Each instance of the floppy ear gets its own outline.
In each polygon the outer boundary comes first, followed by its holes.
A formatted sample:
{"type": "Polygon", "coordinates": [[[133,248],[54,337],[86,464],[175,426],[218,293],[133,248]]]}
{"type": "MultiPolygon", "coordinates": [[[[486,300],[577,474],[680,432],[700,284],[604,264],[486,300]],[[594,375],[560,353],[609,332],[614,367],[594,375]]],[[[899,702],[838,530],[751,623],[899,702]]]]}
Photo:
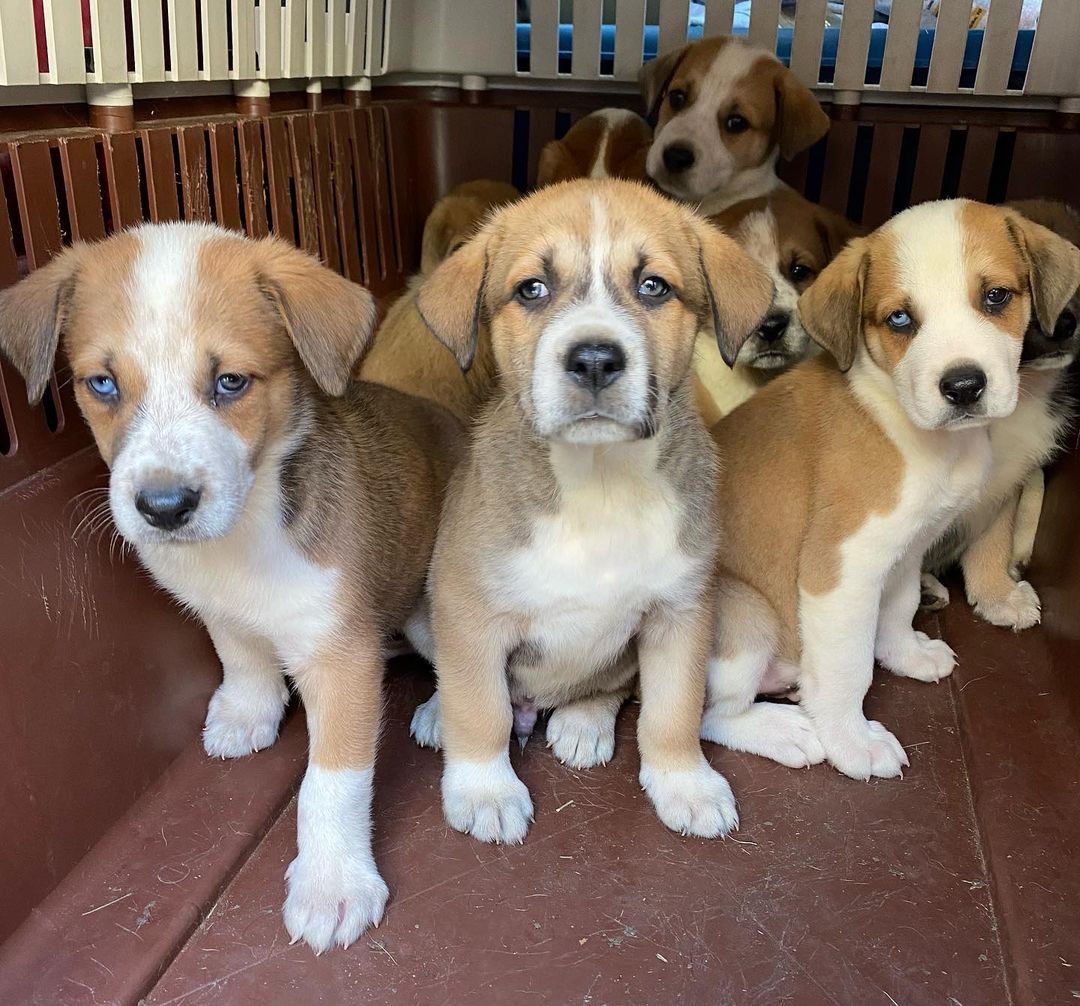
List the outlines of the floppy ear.
{"type": "Polygon", "coordinates": [[[1007,220],[1010,231],[1029,261],[1029,281],[1033,302],[1033,314],[1044,332],[1053,332],[1059,316],[1080,286],[1080,249],[1065,238],[1017,213],[1009,213],[1007,220]]]}
{"type": "Polygon", "coordinates": [[[729,367],[733,365],[739,351],[770,308],[774,294],[773,284],[763,268],[748,255],[730,238],[705,221],[696,225],[700,243],[699,264],[707,300],[708,322],[714,333],[722,358],[729,367]]]}
{"type": "Polygon", "coordinates": [[[287,333],[303,363],[321,390],[334,397],[344,394],[355,366],[366,352],[375,329],[376,310],[373,298],[365,288],[342,277],[303,252],[275,239],[261,241],[258,270],[261,288],[279,313],[287,333]]]}
{"type": "Polygon", "coordinates": [[[654,126],[659,113],[659,108],[668,86],[678,67],[690,47],[688,45],[656,57],[643,65],[638,76],[639,85],[646,110],[646,120],[654,126]]]}
{"type": "Polygon", "coordinates": [[[420,288],[417,297],[417,307],[422,320],[434,336],[453,353],[463,372],[471,367],[476,351],[484,301],[487,267],[487,237],[481,234],[460,248],[438,266],[420,288]]]}
{"type": "Polygon", "coordinates": [[[866,258],[865,239],[857,238],[847,245],[821,273],[810,287],[800,296],[797,307],[798,314],[806,331],[814,341],[833,356],[842,371],[850,369],[861,337],[862,323],[861,311],[866,258]]]}
{"type": "Polygon", "coordinates": [[[26,278],[0,293],[0,348],[10,359],[25,380],[29,403],[34,404],[42,398],[53,370],[60,336],[69,305],[83,246],[79,245],[66,250],[44,266],[36,270],[26,278]]]}
{"type": "Polygon", "coordinates": [[[783,160],[790,160],[799,153],[807,149],[825,135],[830,126],[830,119],[812,93],[793,72],[782,67],[776,78],[777,126],[778,147],[783,160]]]}
{"type": "Polygon", "coordinates": [[[815,214],[815,226],[824,247],[827,256],[826,261],[831,261],[850,240],[865,233],[864,229],[847,218],[824,207],[817,206],[815,214]]]}

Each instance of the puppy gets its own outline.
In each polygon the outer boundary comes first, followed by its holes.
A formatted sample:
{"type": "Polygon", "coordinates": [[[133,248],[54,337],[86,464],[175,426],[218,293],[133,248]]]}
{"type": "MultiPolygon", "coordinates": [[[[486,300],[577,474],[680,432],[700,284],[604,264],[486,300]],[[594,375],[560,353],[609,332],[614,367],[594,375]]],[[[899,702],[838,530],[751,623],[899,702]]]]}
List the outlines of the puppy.
{"type": "Polygon", "coordinates": [[[612,177],[646,181],[645,162],[652,139],[652,132],[647,122],[634,112],[619,108],[604,108],[585,116],[572,126],[562,139],[550,141],[542,150],[538,166],[537,187],[578,178],[598,179],[612,177]]]}
{"type": "Polygon", "coordinates": [[[801,324],[796,311],[797,300],[849,239],[862,232],[860,228],[845,218],[807,200],[785,185],[762,197],[740,202],[710,219],[768,271],[773,281],[775,293],[772,308],[740,352],[733,368],[725,366],[712,339],[702,336],[698,341],[695,362],[699,407],[710,425],[751,396],[768,381],[818,350],[801,324]]]}
{"type": "MultiPolygon", "coordinates": [[[[1014,414],[993,424],[989,433],[994,460],[990,480],[977,506],[953,525],[931,549],[924,562],[923,593],[927,607],[939,608],[948,603],[948,592],[935,577],[958,562],[962,570],[968,600],[976,615],[993,624],[1019,631],[1040,622],[1040,601],[1033,587],[1018,575],[1030,559],[1042,503],[1043,481],[1042,468],[1054,458],[1075,416],[1075,404],[1067,393],[1067,369],[1076,359],[1080,343],[1076,320],[1080,312],[1080,290],[1073,290],[1066,306],[1052,324],[1045,328],[1034,315],[1025,334],[1021,362],[1019,403],[1014,414]]],[[[1032,199],[1011,204],[1019,213],[1080,245],[1080,217],[1066,204],[1032,199]]]]}
{"type": "Polygon", "coordinates": [[[958,199],[917,205],[845,248],[801,298],[798,307],[805,328],[834,358],[816,357],[781,376],[712,428],[724,461],[719,495],[724,524],[719,560],[724,576],[718,608],[718,642],[711,665],[702,737],[798,767],[824,758],[853,779],[899,776],[908,759],[902,746],[883,725],[866,720],[862,706],[876,660],[896,674],[933,682],[951,673],[956,657],[946,644],[913,630],[922,558],[930,544],[982,494],[993,466],[989,424],[1010,415],[1017,405],[1021,349],[1031,316],[1051,330],[1080,279],[1080,250],[1013,211],[958,199]],[[798,687],[801,706],[754,702],[755,695],[798,687]]]}
{"type": "Polygon", "coordinates": [[[429,580],[439,691],[413,718],[418,741],[444,747],[443,806],[449,824],[484,841],[521,842],[533,814],[529,793],[512,769],[507,748],[511,730],[526,737],[540,709],[551,709],[546,738],[561,761],[580,769],[607,761],[613,753],[615,717],[640,668],[640,780],[665,825],[683,833],[718,836],[738,823],[730,787],[704,760],[698,735],[710,638],[715,540],[715,464],[708,434],[692,406],[689,377],[695,333],[707,325],[731,360],[767,308],[772,294],[767,276],[735,244],[692,213],[637,183],[608,180],[570,182],[546,188],[497,214],[474,240],[440,267],[420,291],[419,309],[434,333],[468,367],[481,321],[488,323],[503,384],[476,424],[468,458],[458,470],[449,492],[429,580]]]}
{"type": "Polygon", "coordinates": [[[425,277],[469,239],[493,209],[519,198],[521,194],[510,184],[487,180],[478,180],[459,185],[437,203],[425,223],[420,274],[411,280],[405,292],[392,306],[378,329],[371,349],[361,364],[358,377],[439,403],[463,422],[468,422],[490,394],[496,379],[486,331],[478,341],[476,365],[464,375],[452,355],[431,336],[416,310],[416,292],[425,277]]]}
{"type": "Polygon", "coordinates": [[[77,245],[0,296],[0,346],[26,378],[30,400],[41,398],[61,342],[72,371],[78,402],[110,471],[109,500],[114,523],[155,579],[204,621],[223,665],[224,680],[210,702],[202,741],[211,757],[242,757],[273,743],[288,699],[287,674],[304,700],[310,736],[310,759],[298,797],[298,854],[288,869],[284,921],[290,935],[320,951],[349,943],[382,916],[388,893],[371,854],[372,770],[380,721],[383,640],[409,616],[421,594],[444,486],[461,445],[461,430],[448,414],[430,404],[375,385],[349,383],[349,374],[371,339],[375,314],[371,295],[276,239],[256,242],[209,225],[141,226],[96,245],[77,245]]]}
{"type": "Polygon", "coordinates": [[[740,201],[764,196],[781,186],[775,170],[778,157],[789,160],[826,134],[830,121],[811,92],[774,55],[737,38],[719,37],[702,40],[653,59],[642,67],[639,79],[650,122],[654,124],[654,137],[646,162],[647,172],[660,188],[681,200],[697,204],[704,215],[711,216],[740,201]]]}

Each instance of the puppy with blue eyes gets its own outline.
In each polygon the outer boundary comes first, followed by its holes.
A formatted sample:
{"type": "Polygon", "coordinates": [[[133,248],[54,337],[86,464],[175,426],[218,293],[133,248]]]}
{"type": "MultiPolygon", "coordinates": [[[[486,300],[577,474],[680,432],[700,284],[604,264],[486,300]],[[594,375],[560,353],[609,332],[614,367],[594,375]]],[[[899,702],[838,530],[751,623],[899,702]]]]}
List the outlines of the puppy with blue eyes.
{"type": "Polygon", "coordinates": [[[448,492],[429,579],[438,692],[414,717],[413,733],[421,743],[444,748],[443,807],[449,824],[484,841],[521,842],[533,815],[530,795],[511,767],[508,748],[512,732],[527,738],[539,711],[548,710],[547,741],[559,759],[578,769],[604,763],[614,754],[616,716],[639,669],[641,702],[638,732],[641,783],[666,826],[704,837],[721,835],[738,823],[731,789],[702,755],[698,734],[713,621],[716,465],[708,434],[694,407],[689,379],[696,333],[707,326],[730,362],[766,311],[773,293],[768,278],[731,240],[679,205],[631,181],[581,181],[555,184],[499,212],[474,239],[439,267],[419,292],[418,308],[434,334],[468,367],[481,323],[488,326],[501,380],[499,392],[474,425],[471,447],[448,492]]]}

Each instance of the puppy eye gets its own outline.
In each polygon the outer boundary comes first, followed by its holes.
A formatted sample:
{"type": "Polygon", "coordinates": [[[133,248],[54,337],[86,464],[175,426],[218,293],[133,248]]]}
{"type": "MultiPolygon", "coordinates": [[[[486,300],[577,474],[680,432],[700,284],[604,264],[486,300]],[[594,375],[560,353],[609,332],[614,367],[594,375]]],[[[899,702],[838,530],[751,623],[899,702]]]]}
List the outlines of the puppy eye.
{"type": "Polygon", "coordinates": [[[998,287],[987,289],[984,298],[984,302],[987,309],[991,311],[998,310],[1005,306],[1011,299],[1012,295],[1012,291],[1006,288],[998,287]]]}
{"type": "Polygon", "coordinates": [[[669,92],[668,99],[670,107],[676,111],[680,110],[685,107],[687,100],[687,94],[684,90],[678,89],[674,89],[669,92]]]}
{"type": "Polygon", "coordinates": [[[225,373],[218,376],[215,383],[215,394],[220,397],[227,398],[234,398],[241,394],[250,385],[250,378],[244,375],[233,373],[225,373]]]}
{"type": "Polygon", "coordinates": [[[517,286],[516,291],[517,296],[523,301],[535,301],[549,296],[549,291],[547,287],[541,280],[535,278],[531,278],[524,281],[517,286]]]}
{"type": "Polygon", "coordinates": [[[747,130],[750,124],[744,116],[738,114],[734,114],[727,117],[724,124],[725,130],[730,133],[734,134],[738,134],[747,130]]]}
{"type": "Polygon", "coordinates": [[[809,267],[800,263],[796,262],[790,266],[789,272],[789,276],[792,281],[798,283],[808,280],[814,275],[814,271],[809,267]]]}
{"type": "Polygon", "coordinates": [[[911,329],[913,321],[910,315],[907,311],[901,309],[893,312],[887,317],[886,322],[889,327],[896,331],[901,331],[905,332],[911,329]]]}
{"type": "Polygon", "coordinates": [[[670,285],[664,280],[657,276],[648,276],[641,280],[638,289],[638,293],[640,297],[654,300],[661,300],[667,297],[671,291],[670,285]]]}
{"type": "Polygon", "coordinates": [[[114,378],[106,374],[99,374],[87,378],[85,382],[90,390],[98,397],[104,399],[114,398],[118,396],[118,388],[114,378]]]}

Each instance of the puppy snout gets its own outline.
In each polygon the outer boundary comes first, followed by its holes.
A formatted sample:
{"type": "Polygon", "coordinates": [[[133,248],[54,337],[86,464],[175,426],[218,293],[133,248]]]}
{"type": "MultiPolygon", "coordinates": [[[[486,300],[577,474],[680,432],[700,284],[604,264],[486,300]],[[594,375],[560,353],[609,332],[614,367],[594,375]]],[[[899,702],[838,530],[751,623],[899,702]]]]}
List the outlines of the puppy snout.
{"type": "Polygon", "coordinates": [[[663,162],[667,170],[673,174],[678,174],[693,166],[695,159],[694,151],[690,147],[679,144],[672,144],[663,149],[663,162]]]}
{"type": "Polygon", "coordinates": [[[145,487],[135,495],[135,507],[149,525],[167,531],[174,531],[186,525],[190,520],[198,506],[201,496],[201,490],[175,485],[145,487]]]}
{"type": "Polygon", "coordinates": [[[1055,342],[1064,341],[1072,338],[1076,334],[1077,326],[1077,319],[1073,311],[1065,310],[1059,317],[1057,321],[1053,332],[1050,338],[1055,342]]]}
{"type": "Polygon", "coordinates": [[[611,343],[578,343],[571,348],[566,358],[565,369],[570,378],[582,387],[597,393],[614,383],[624,372],[626,365],[625,355],[618,345],[611,343]]]}
{"type": "Polygon", "coordinates": [[[768,315],[761,323],[757,333],[763,342],[772,344],[782,338],[788,327],[791,318],[788,314],[779,312],[768,315]]]}
{"type": "Polygon", "coordinates": [[[939,389],[942,395],[950,404],[961,407],[971,406],[980,399],[987,387],[987,377],[982,369],[973,365],[961,365],[948,370],[942,377],[939,383],[939,389]]]}

